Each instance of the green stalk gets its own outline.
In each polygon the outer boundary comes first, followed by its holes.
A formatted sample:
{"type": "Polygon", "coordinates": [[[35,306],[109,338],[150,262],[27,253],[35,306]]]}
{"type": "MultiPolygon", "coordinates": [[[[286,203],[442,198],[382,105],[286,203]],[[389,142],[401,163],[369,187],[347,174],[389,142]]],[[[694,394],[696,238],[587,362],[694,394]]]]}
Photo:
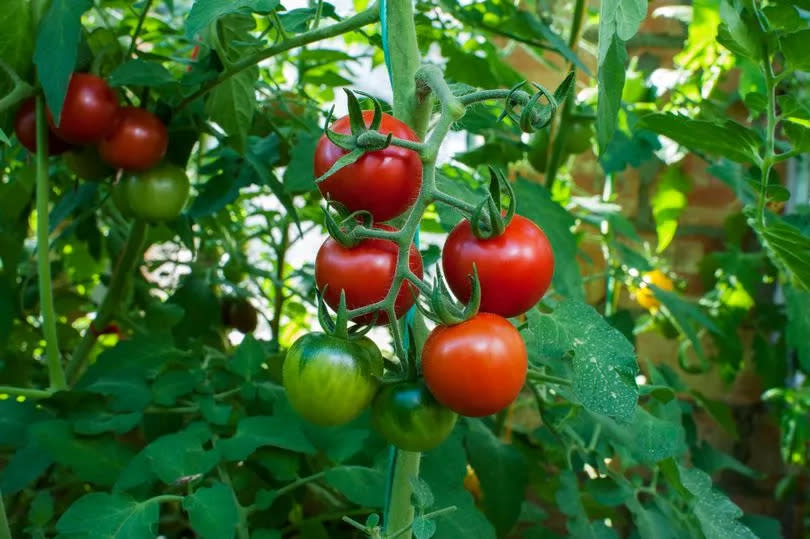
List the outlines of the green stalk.
{"type": "Polygon", "coordinates": [[[389,39],[390,66],[392,75],[393,97],[393,112],[395,116],[413,128],[419,137],[423,138],[427,130],[432,108],[432,99],[419,99],[416,94],[415,75],[421,64],[421,58],[418,46],[415,26],[412,0],[387,0],[387,27],[392,30],[389,35],[396,35],[396,39],[389,39]]]}
{"type": "Polygon", "coordinates": [[[290,224],[289,220],[285,220],[284,224],[281,230],[281,240],[276,252],[276,280],[273,281],[274,295],[273,299],[274,303],[273,312],[273,317],[270,323],[272,338],[278,341],[279,339],[281,317],[285,300],[284,289],[285,262],[286,254],[289,244],[289,230],[290,224]]]}
{"type": "Polygon", "coordinates": [[[182,100],[175,108],[179,110],[208,93],[220,84],[228,80],[237,74],[273,56],[304,45],[340,35],[360,28],[377,21],[379,17],[379,7],[376,2],[367,9],[337,23],[292,36],[287,40],[244,57],[233,64],[216,78],[205,84],[201,88],[182,100]]]}
{"type": "Polygon", "coordinates": [[[3,501],[2,492],[0,492],[0,539],[12,539],[12,537],[8,520],[3,501]]]}
{"type": "Polygon", "coordinates": [[[49,191],[47,134],[48,130],[42,97],[38,97],[36,101],[36,136],[37,142],[36,165],[37,254],[37,259],[41,313],[44,337],[46,342],[46,357],[49,374],[50,387],[55,390],[67,389],[67,385],[64,371],[61,362],[56,325],[56,319],[53,300],[51,270],[49,258],[49,191]]]}
{"type": "Polygon", "coordinates": [[[101,329],[109,323],[119,306],[132,273],[139,259],[146,240],[148,224],[140,220],[135,220],[132,225],[129,237],[115,269],[109,287],[95,318],[91,323],[73,353],[67,369],[69,377],[74,384],[84,369],[90,352],[97,338],[97,334],[93,331],[93,327],[101,329]]]}
{"type": "MultiPolygon", "coordinates": [[[[615,272],[610,271],[613,261],[611,245],[614,240],[613,236],[613,232],[608,221],[604,220],[601,225],[602,229],[601,231],[604,239],[602,249],[608,271],[606,277],[606,296],[605,301],[604,316],[608,317],[614,314],[616,305],[618,301],[618,286],[619,282],[615,276],[615,272]]],[[[613,194],[614,183],[612,174],[606,174],[601,200],[608,203],[613,194]]]]}
{"type": "Polygon", "coordinates": [[[146,0],[143,9],[140,14],[135,28],[131,37],[131,40],[127,55],[127,58],[131,58],[133,54],[136,50],[137,43],[137,39],[141,31],[147,14],[151,7],[154,0],[146,0]]]}
{"type": "Polygon", "coordinates": [[[414,509],[411,503],[412,487],[409,479],[418,477],[420,465],[421,453],[396,449],[391,467],[389,478],[389,484],[388,501],[385,514],[384,525],[384,531],[386,535],[400,532],[405,527],[407,531],[400,534],[400,537],[411,538],[410,526],[414,518],[414,509]]]}
{"type": "Polygon", "coordinates": [[[54,390],[45,390],[30,388],[22,388],[10,386],[0,386],[0,395],[21,396],[30,399],[43,399],[48,398],[53,394],[54,390]]]}
{"type": "Polygon", "coordinates": [[[766,116],[767,114],[765,155],[761,165],[761,182],[760,191],[758,199],[758,216],[761,226],[765,228],[765,212],[767,188],[769,180],[770,172],[774,164],[775,146],[776,112],[776,88],[778,83],[775,77],[768,52],[765,49],[762,70],[766,82],[767,96],[767,102],[766,116]]]}

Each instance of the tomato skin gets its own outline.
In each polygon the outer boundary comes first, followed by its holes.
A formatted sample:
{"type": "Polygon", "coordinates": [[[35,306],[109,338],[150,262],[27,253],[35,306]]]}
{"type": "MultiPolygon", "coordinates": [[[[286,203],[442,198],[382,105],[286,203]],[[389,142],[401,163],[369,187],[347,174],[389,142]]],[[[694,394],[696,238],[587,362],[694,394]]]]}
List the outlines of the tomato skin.
{"type": "Polygon", "coordinates": [[[126,170],[137,171],[147,170],[157,164],[165,155],[168,145],[168,134],[165,126],[155,115],[144,109],[132,107],[125,107],[120,110],[118,118],[112,131],[101,140],[98,147],[102,159],[113,167],[126,170]]]}
{"type": "Polygon", "coordinates": [[[97,182],[108,178],[114,174],[115,170],[110,167],[101,159],[95,146],[85,146],[66,153],[63,157],[63,161],[68,168],[78,177],[84,180],[97,182]]]}
{"type": "Polygon", "coordinates": [[[564,148],[565,152],[571,154],[579,154],[584,152],[591,148],[591,138],[593,134],[593,127],[591,122],[587,121],[574,121],[569,127],[566,136],[564,148]]]}
{"type": "MultiPolygon", "coordinates": [[[[36,153],[36,103],[35,98],[31,97],[23,101],[15,116],[14,125],[15,132],[17,137],[20,142],[29,152],[36,153]]],[[[55,135],[52,129],[48,129],[48,151],[49,155],[57,155],[63,153],[72,147],[67,143],[55,135]]]]}
{"type": "Polygon", "coordinates": [[[243,334],[251,333],[255,330],[258,324],[258,314],[254,306],[246,298],[236,297],[223,299],[221,306],[221,314],[224,326],[235,328],[243,334]]]}
{"type": "MultiPolygon", "coordinates": [[[[654,269],[643,274],[642,279],[644,283],[653,285],[665,291],[670,291],[674,290],[674,283],[671,278],[659,269],[654,269]]],[[[633,294],[637,302],[646,309],[654,312],[658,310],[660,306],[660,302],[656,297],[654,291],[648,286],[643,286],[635,290],[633,294]]]]}
{"type": "Polygon", "coordinates": [[[372,422],[374,429],[386,440],[402,450],[420,452],[427,451],[440,445],[451,433],[458,417],[456,413],[438,403],[422,381],[416,382],[405,382],[384,386],[377,394],[372,404],[372,422]]]}
{"type": "Polygon", "coordinates": [[[295,411],[310,422],[324,426],[345,424],[358,416],[371,402],[379,386],[378,378],[383,375],[383,361],[381,353],[373,341],[365,337],[347,340],[321,333],[309,333],[296,340],[288,351],[282,368],[283,384],[290,402],[295,411]]]}
{"type": "Polygon", "coordinates": [[[549,130],[546,128],[535,133],[530,140],[529,145],[529,149],[527,153],[527,159],[533,168],[538,172],[545,173],[548,165],[548,146],[550,141],[549,130]]]}
{"type": "MultiPolygon", "coordinates": [[[[366,153],[354,163],[343,168],[320,183],[318,187],[322,195],[342,204],[351,211],[365,210],[370,212],[376,221],[386,221],[401,214],[411,207],[417,198],[422,182],[422,164],[419,156],[415,151],[395,146],[390,146],[382,150],[366,153]]],[[[314,159],[314,176],[319,177],[328,171],[335,162],[348,152],[335,145],[324,134],[317,143],[314,159]]],[[[396,137],[413,141],[419,140],[415,133],[405,124],[388,114],[383,114],[379,132],[385,134],[392,133],[396,137]]],[[[349,116],[336,120],[329,128],[334,132],[347,134],[351,133],[349,116]]],[[[373,111],[363,111],[364,124],[369,126],[373,117],[373,111]]]]}
{"type": "Polygon", "coordinates": [[[470,319],[454,326],[438,326],[429,335],[422,352],[422,371],[427,386],[439,402],[459,414],[470,417],[481,417],[493,414],[508,406],[519,394],[525,382],[528,366],[528,357],[525,345],[518,331],[505,318],[489,313],[480,313],[470,319]]]}
{"type": "Polygon", "coordinates": [[[480,311],[511,317],[524,313],[536,305],[549,287],[553,275],[554,259],[552,248],[544,232],[534,222],[515,214],[502,234],[493,238],[483,240],[474,237],[469,220],[463,220],[452,230],[445,243],[442,254],[442,266],[450,289],[463,303],[469,300],[472,289],[469,277],[473,272],[473,263],[476,267],[481,287],[481,298],[480,311]]]}
{"type": "Polygon", "coordinates": [[[148,221],[164,221],[178,218],[188,198],[190,187],[189,179],[184,170],[172,165],[165,164],[139,173],[133,173],[123,177],[119,183],[124,191],[128,207],[134,217],[148,221]]]}
{"type": "MultiPolygon", "coordinates": [[[[346,248],[332,238],[328,238],[322,245],[317,253],[315,265],[315,277],[318,288],[323,292],[325,286],[324,301],[335,310],[339,307],[341,289],[345,291],[347,308],[354,309],[368,305],[383,299],[390,289],[395,272],[398,247],[393,241],[379,239],[365,239],[354,247],[346,248]]],[[[402,317],[412,306],[418,290],[412,283],[402,282],[395,302],[395,313],[398,318],[402,317]]],[[[423,264],[421,255],[412,243],[409,252],[409,267],[420,279],[423,275],[423,264]]],[[[355,318],[355,322],[365,324],[370,323],[374,317],[373,313],[355,318]]],[[[382,325],[388,323],[388,315],[380,311],[375,324],[382,325]]],[[[385,225],[377,225],[376,229],[395,230],[385,225]]]]}
{"type": "Polygon", "coordinates": [[[116,95],[103,79],[91,74],[83,73],[72,73],[62,110],[58,128],[54,123],[54,119],[49,110],[47,114],[49,123],[56,134],[65,141],[75,144],[87,144],[97,142],[113,129],[119,109],[118,101],[116,95]]]}

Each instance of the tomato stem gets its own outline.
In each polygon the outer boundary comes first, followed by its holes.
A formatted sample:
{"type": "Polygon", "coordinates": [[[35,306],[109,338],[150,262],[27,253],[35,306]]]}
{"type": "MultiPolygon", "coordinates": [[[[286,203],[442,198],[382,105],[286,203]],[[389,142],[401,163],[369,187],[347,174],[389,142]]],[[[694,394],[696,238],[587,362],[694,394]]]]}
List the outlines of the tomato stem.
{"type": "Polygon", "coordinates": [[[14,85],[11,91],[0,100],[0,112],[2,112],[18,103],[27,97],[33,95],[35,91],[33,87],[24,80],[4,61],[0,58],[0,67],[9,77],[14,85]]]}
{"type": "Polygon", "coordinates": [[[390,467],[387,502],[384,519],[384,530],[387,535],[406,527],[405,534],[409,530],[414,517],[414,509],[411,502],[412,489],[410,479],[418,477],[420,465],[421,453],[396,449],[390,467]]]}
{"type": "Polygon", "coordinates": [[[0,539],[12,539],[12,537],[9,524],[2,497],[2,492],[0,492],[0,539]]]}
{"type": "Polygon", "coordinates": [[[48,398],[53,395],[54,391],[52,390],[46,390],[31,388],[23,388],[11,386],[0,386],[0,395],[7,395],[24,397],[28,399],[43,399],[48,398]]]}
{"type": "Polygon", "coordinates": [[[131,38],[131,40],[127,54],[128,60],[135,53],[137,45],[137,39],[142,29],[146,16],[152,5],[154,0],[146,0],[143,8],[140,14],[131,38]]]}
{"type": "Polygon", "coordinates": [[[42,327],[46,344],[46,356],[49,375],[50,388],[56,390],[67,389],[66,377],[61,361],[56,324],[52,287],[51,269],[49,257],[49,197],[50,193],[48,163],[48,125],[45,118],[45,109],[42,96],[36,99],[36,139],[37,143],[36,162],[37,259],[42,327]]]}

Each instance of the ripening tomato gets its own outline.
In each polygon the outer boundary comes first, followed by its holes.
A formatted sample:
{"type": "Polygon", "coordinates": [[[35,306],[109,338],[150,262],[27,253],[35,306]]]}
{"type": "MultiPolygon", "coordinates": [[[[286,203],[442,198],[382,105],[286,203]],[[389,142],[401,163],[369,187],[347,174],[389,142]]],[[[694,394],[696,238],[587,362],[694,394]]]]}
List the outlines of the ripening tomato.
{"type": "Polygon", "coordinates": [[[315,424],[326,426],[344,424],[357,417],[371,402],[379,386],[379,379],[383,373],[383,361],[381,353],[373,341],[365,337],[348,340],[321,333],[309,333],[296,340],[288,351],[282,369],[284,387],[293,409],[304,418],[315,424]]]}
{"type": "Polygon", "coordinates": [[[252,333],[256,328],[258,324],[258,314],[256,309],[248,299],[240,297],[228,297],[223,300],[221,306],[221,314],[223,325],[236,329],[242,333],[252,333]]]}
{"type": "Polygon", "coordinates": [[[493,414],[508,406],[517,397],[525,382],[528,366],[527,350],[519,332],[503,317],[489,313],[480,313],[467,321],[451,326],[437,326],[429,335],[422,352],[422,371],[427,386],[439,402],[461,415],[472,417],[481,417],[493,414]]]}
{"type": "Polygon", "coordinates": [[[166,128],[160,120],[152,113],[144,109],[133,107],[124,107],[120,111],[114,128],[99,143],[99,152],[103,160],[115,168],[134,171],[142,171],[153,167],[162,159],[166,152],[168,144],[168,136],[166,128]]]}
{"type": "Polygon", "coordinates": [[[647,285],[653,285],[662,290],[666,291],[670,291],[674,290],[674,283],[672,279],[659,269],[646,272],[642,275],[643,285],[634,291],[634,296],[639,305],[650,311],[657,311],[660,306],[660,302],[656,297],[654,291],[647,285]]]}
{"type": "Polygon", "coordinates": [[[529,148],[526,155],[528,161],[537,172],[545,173],[548,165],[548,158],[550,137],[548,128],[545,128],[533,134],[528,144],[529,148]]]}
{"type": "Polygon", "coordinates": [[[375,397],[372,404],[372,423],[375,429],[385,440],[399,448],[408,451],[423,452],[437,447],[451,434],[457,419],[456,413],[438,403],[422,381],[414,382],[407,381],[389,385],[382,388],[375,397]]]}
{"type": "Polygon", "coordinates": [[[127,208],[134,217],[152,222],[169,220],[177,218],[180,214],[188,199],[190,188],[189,179],[184,170],[172,165],[165,164],[139,173],[133,173],[125,176],[116,184],[115,189],[122,189],[121,193],[114,192],[114,196],[125,196],[125,202],[116,200],[120,208],[127,208]]]}
{"type": "Polygon", "coordinates": [[[63,162],[76,176],[84,180],[98,182],[111,177],[116,172],[100,158],[97,147],[90,145],[74,149],[63,156],[63,162]]]}
{"type": "Polygon", "coordinates": [[[591,139],[594,133],[592,122],[585,120],[579,120],[573,122],[569,127],[566,134],[564,149],[566,153],[573,154],[580,154],[591,148],[591,139]]]}
{"type": "MultiPolygon", "coordinates": [[[[36,99],[32,97],[23,101],[15,116],[14,127],[16,135],[21,144],[30,152],[36,153],[36,99]]],[[[49,155],[58,155],[70,149],[71,145],[62,140],[53,133],[52,129],[48,128],[48,151],[49,155]]]]}
{"type": "Polygon", "coordinates": [[[54,119],[49,110],[47,115],[49,123],[59,137],[68,142],[76,144],[84,144],[97,142],[113,129],[115,125],[115,120],[119,110],[118,100],[114,92],[103,79],[91,74],[83,73],[74,73],[71,77],[65,98],[58,126],[54,126],[54,119]]]}
{"type": "Polygon", "coordinates": [[[463,302],[468,302],[472,290],[470,276],[476,266],[481,288],[481,298],[480,311],[498,314],[505,317],[517,316],[527,311],[537,304],[550,285],[554,268],[554,260],[552,248],[544,232],[531,221],[519,215],[515,215],[501,235],[488,239],[479,239],[474,236],[469,220],[463,220],[452,230],[445,243],[442,254],[442,266],[451,290],[463,302]]]}
{"type": "MultiPolygon", "coordinates": [[[[365,210],[370,212],[376,221],[385,221],[400,215],[413,205],[418,196],[422,181],[422,162],[417,152],[396,146],[390,146],[382,150],[366,153],[354,163],[345,167],[318,184],[320,192],[325,196],[342,204],[351,211],[365,210]]],[[[348,153],[331,142],[324,134],[318,142],[314,158],[314,176],[319,177],[328,171],[340,158],[348,153]]],[[[412,141],[419,141],[415,133],[404,123],[390,115],[384,113],[379,131],[383,134],[392,133],[395,137],[412,141]]],[[[350,121],[347,115],[334,123],[329,129],[338,133],[351,134],[350,121]]],[[[373,111],[363,111],[364,125],[369,126],[373,117],[373,111]]]]}
{"type": "MultiPolygon", "coordinates": [[[[367,239],[350,248],[345,247],[329,237],[320,248],[316,256],[315,277],[318,288],[323,291],[325,286],[324,301],[335,310],[339,306],[341,290],[345,291],[347,307],[353,310],[382,300],[389,291],[395,274],[398,247],[393,241],[379,239],[367,239]]],[[[403,316],[413,304],[418,290],[412,283],[402,282],[395,303],[395,311],[397,318],[403,316]]],[[[423,274],[423,264],[421,255],[413,244],[409,252],[409,266],[412,272],[421,278],[423,274]]],[[[356,323],[370,323],[373,318],[373,313],[355,318],[356,323]]],[[[388,315],[381,311],[377,318],[376,324],[384,324],[388,322],[388,315]]],[[[377,225],[378,229],[393,230],[390,226],[377,225]]]]}

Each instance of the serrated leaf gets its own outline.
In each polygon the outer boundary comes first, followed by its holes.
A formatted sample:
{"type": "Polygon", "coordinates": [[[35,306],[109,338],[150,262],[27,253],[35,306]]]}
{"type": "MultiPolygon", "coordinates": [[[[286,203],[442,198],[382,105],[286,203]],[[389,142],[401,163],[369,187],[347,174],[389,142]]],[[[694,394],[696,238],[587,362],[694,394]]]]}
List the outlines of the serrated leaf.
{"type": "Polygon", "coordinates": [[[247,10],[258,13],[267,14],[274,10],[279,4],[279,0],[233,0],[229,2],[223,2],[220,0],[196,0],[193,5],[188,15],[186,22],[186,31],[187,37],[192,38],[198,34],[211,23],[221,17],[230,13],[247,10]]]}
{"type": "Polygon", "coordinates": [[[283,414],[273,416],[256,416],[243,418],[239,423],[235,433],[231,438],[218,440],[217,446],[226,460],[236,461],[245,459],[259,447],[270,446],[308,454],[315,454],[315,449],[300,429],[294,424],[289,424],[283,414]]]}
{"type": "Polygon", "coordinates": [[[169,71],[159,63],[140,59],[135,59],[126,62],[118,66],[109,76],[107,80],[108,84],[113,87],[128,86],[144,86],[149,87],[160,86],[175,83],[174,79],[169,71]]]}
{"type": "Polygon", "coordinates": [[[703,120],[695,120],[684,116],[671,113],[654,113],[642,117],[636,127],[646,128],[669,138],[691,150],[708,153],[714,155],[721,155],[737,162],[755,164],[759,162],[758,150],[761,144],[761,139],[754,131],[730,120],[720,123],[703,120]]]}
{"type": "Polygon", "coordinates": [[[808,336],[810,332],[810,296],[810,292],[806,290],[799,290],[793,287],[783,287],[786,301],[787,320],[786,337],[788,346],[796,350],[799,363],[805,371],[810,372],[810,340],[808,336]]]}
{"type": "Polygon", "coordinates": [[[139,502],[127,495],[122,494],[90,493],[80,498],[69,507],[56,524],[57,531],[66,539],[139,539],[156,536],[159,514],[159,504],[150,500],[139,502]]]}
{"type": "Polygon", "coordinates": [[[251,335],[247,335],[242,342],[236,352],[233,358],[228,364],[228,369],[233,372],[240,375],[248,381],[252,379],[253,375],[259,372],[265,359],[265,352],[261,344],[251,335]]]}
{"type": "Polygon", "coordinates": [[[245,150],[248,131],[251,124],[256,107],[255,86],[258,79],[259,71],[258,67],[251,67],[238,73],[216,87],[210,94],[206,103],[206,110],[212,121],[220,125],[225,132],[230,136],[234,147],[240,152],[245,150]]]}
{"type": "Polygon", "coordinates": [[[320,135],[307,132],[298,136],[297,140],[290,153],[290,160],[284,173],[283,180],[285,190],[291,193],[300,193],[310,191],[316,188],[314,181],[314,176],[313,157],[320,135]]]}
{"type": "Polygon", "coordinates": [[[379,470],[360,466],[342,466],[327,470],[325,477],[326,482],[339,491],[351,502],[365,507],[378,508],[383,507],[385,498],[385,488],[386,474],[379,470]]]}
{"type": "Polygon", "coordinates": [[[794,118],[792,119],[786,119],[782,124],[785,133],[790,140],[794,150],[801,152],[810,152],[810,121],[794,118]]]}
{"type": "Polygon", "coordinates": [[[758,235],[769,256],[776,262],[779,267],[784,268],[792,279],[795,286],[804,290],[810,290],[810,237],[803,234],[798,228],[779,218],[770,219],[764,227],[756,216],[756,208],[750,207],[744,210],[749,223],[758,235]]]}
{"type": "Polygon", "coordinates": [[[75,67],[81,33],[81,15],[93,6],[91,0],[53,0],[48,10],[40,22],[35,45],[34,60],[40,82],[44,91],[47,104],[57,124],[59,119],[70,79],[75,67]]]}
{"type": "Polygon", "coordinates": [[[157,404],[165,406],[170,406],[174,405],[178,397],[189,394],[202,382],[204,375],[201,370],[170,370],[161,374],[154,382],[152,386],[153,401],[157,404]]]}
{"type": "Polygon", "coordinates": [[[694,497],[692,504],[692,508],[706,539],[755,539],[756,535],[748,528],[738,520],[743,514],[742,510],[723,494],[712,487],[712,480],[706,473],[696,468],[686,468],[678,466],[680,478],[684,486],[694,497]]]}
{"type": "Polygon", "coordinates": [[[719,10],[722,21],[722,29],[726,31],[729,39],[733,40],[734,44],[732,50],[737,53],[742,52],[744,56],[757,60],[761,58],[761,54],[762,46],[759,41],[759,36],[757,32],[753,31],[753,23],[749,24],[747,18],[743,17],[741,12],[729,0],[720,2],[719,10]]]}
{"type": "Polygon", "coordinates": [[[808,49],[807,44],[810,40],[810,29],[806,29],[801,31],[788,34],[781,36],[779,40],[781,50],[790,66],[796,70],[810,70],[810,49],[808,49]]]}
{"type": "Polygon", "coordinates": [[[197,489],[191,496],[187,496],[183,501],[183,507],[189,515],[189,519],[192,529],[204,539],[226,539],[234,537],[239,520],[239,508],[232,488],[217,482],[210,487],[197,489]]]}
{"type": "Polygon", "coordinates": [[[26,487],[43,474],[54,462],[50,455],[34,441],[16,451],[6,464],[0,475],[0,491],[7,496],[15,494],[26,487]]]}
{"type": "Polygon", "coordinates": [[[172,484],[179,480],[189,477],[207,473],[218,464],[220,457],[218,450],[205,450],[202,445],[210,439],[211,432],[202,425],[197,423],[177,433],[162,436],[151,443],[144,449],[143,453],[153,472],[160,480],[167,484],[172,484]]]}
{"type": "Polygon", "coordinates": [[[106,432],[114,432],[118,434],[122,434],[132,430],[135,426],[139,424],[143,417],[142,412],[133,412],[120,414],[97,410],[92,410],[86,413],[80,414],[73,418],[73,429],[77,434],[90,435],[97,435],[106,432]]]}

